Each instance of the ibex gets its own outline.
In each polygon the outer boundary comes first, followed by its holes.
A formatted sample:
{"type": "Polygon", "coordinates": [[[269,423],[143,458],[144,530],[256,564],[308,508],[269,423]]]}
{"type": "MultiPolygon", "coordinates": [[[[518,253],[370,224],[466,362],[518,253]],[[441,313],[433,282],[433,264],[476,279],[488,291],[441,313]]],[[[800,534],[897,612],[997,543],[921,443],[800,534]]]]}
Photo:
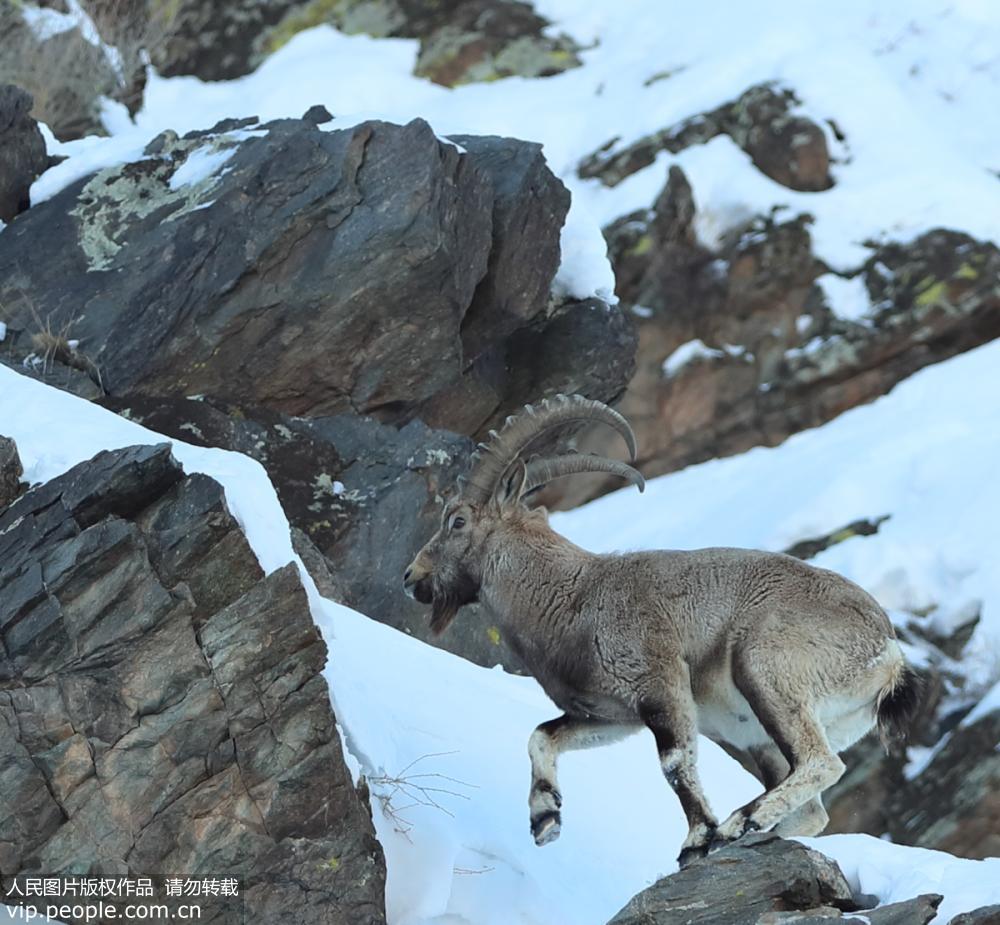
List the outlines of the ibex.
{"type": "Polygon", "coordinates": [[[820,797],[846,770],[838,754],[876,725],[884,739],[901,733],[916,705],[916,676],[905,661],[886,613],[870,595],[844,577],[782,554],[731,548],[598,555],[580,548],[551,529],[544,509],[528,509],[526,495],[553,479],[581,472],[613,473],[644,489],[642,474],[622,461],[576,453],[542,458],[525,456],[533,442],[554,428],[596,420],[619,430],[635,461],[636,439],[626,419],[608,406],[579,396],[558,396],[511,417],[478,448],[455,496],[445,504],[440,529],[420,551],[403,576],[405,590],[421,603],[432,605],[431,630],[443,632],[462,605],[477,601],[490,610],[511,646],[564,715],[539,725],[530,738],[531,783],[529,801],[531,831],[538,846],[557,839],[561,825],[556,763],[559,753],[613,742],[645,726],[652,731],[665,777],[678,796],[690,827],[678,859],[681,866],[751,831],[772,829],[781,835],[816,835],[829,821],[820,797]],[[699,732],[719,744],[762,782],[765,792],[718,823],[700,786],[695,754],[699,732]]]}

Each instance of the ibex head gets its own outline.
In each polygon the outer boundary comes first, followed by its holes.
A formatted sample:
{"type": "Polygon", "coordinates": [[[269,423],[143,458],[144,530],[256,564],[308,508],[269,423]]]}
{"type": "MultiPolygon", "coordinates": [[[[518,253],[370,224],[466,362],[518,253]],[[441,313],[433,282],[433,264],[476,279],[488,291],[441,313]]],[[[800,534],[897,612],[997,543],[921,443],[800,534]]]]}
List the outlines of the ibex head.
{"type": "Polygon", "coordinates": [[[507,418],[499,432],[491,431],[488,440],[479,446],[471,459],[469,475],[459,480],[458,490],[445,504],[439,530],[420,551],[403,575],[404,590],[421,603],[433,605],[431,629],[437,635],[451,623],[460,606],[477,601],[487,556],[487,545],[499,532],[508,533],[539,517],[538,512],[530,512],[522,499],[551,480],[581,472],[606,472],[630,480],[643,491],[644,477],[628,464],[596,455],[571,453],[544,458],[523,456],[539,437],[557,427],[596,421],[612,426],[625,438],[633,462],[637,451],[635,435],[623,416],[602,403],[579,396],[558,395],[507,418]]]}

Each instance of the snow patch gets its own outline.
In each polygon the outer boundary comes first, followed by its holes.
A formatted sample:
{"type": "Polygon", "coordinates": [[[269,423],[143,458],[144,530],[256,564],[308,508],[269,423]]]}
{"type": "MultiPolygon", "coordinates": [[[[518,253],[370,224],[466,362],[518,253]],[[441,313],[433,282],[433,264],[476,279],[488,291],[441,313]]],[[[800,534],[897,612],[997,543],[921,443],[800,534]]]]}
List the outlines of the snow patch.
{"type": "Polygon", "coordinates": [[[169,185],[171,190],[176,191],[185,186],[195,185],[213,176],[233,157],[237,150],[236,146],[219,149],[204,146],[191,151],[186,159],[170,178],[169,185]]]}
{"type": "Polygon", "coordinates": [[[727,355],[721,350],[710,348],[699,339],[694,339],[683,344],[676,348],[662,363],[662,370],[665,376],[674,376],[684,367],[700,358],[717,358],[727,355]]]}
{"type": "Polygon", "coordinates": [[[859,274],[850,278],[845,278],[832,273],[820,275],[816,281],[822,289],[826,303],[837,318],[854,322],[866,322],[871,310],[869,295],[863,276],[859,274]]]}

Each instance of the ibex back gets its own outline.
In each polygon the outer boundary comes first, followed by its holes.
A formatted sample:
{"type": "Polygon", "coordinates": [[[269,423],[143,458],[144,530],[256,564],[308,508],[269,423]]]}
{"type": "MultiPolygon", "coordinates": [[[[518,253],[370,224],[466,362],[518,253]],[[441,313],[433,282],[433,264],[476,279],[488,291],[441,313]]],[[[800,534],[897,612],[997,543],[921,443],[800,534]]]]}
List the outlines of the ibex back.
{"type": "Polygon", "coordinates": [[[432,605],[432,629],[443,632],[462,605],[478,600],[493,613],[507,639],[563,715],[536,728],[528,743],[531,762],[530,823],[537,845],[559,837],[561,800],[555,772],[558,753],[613,742],[645,726],[652,730],[664,775],[679,797],[690,827],[679,858],[681,865],[751,831],[772,829],[783,835],[817,835],[828,821],[820,796],[845,770],[837,754],[877,725],[883,737],[899,734],[915,705],[915,677],[903,658],[887,615],[870,595],[843,577],[785,555],[730,548],[597,555],[580,548],[550,529],[544,509],[528,509],[524,497],[549,480],[584,471],[611,472],[645,488],[641,474],[623,462],[575,453],[541,459],[524,456],[538,436],[567,424],[599,420],[619,430],[635,460],[636,441],[626,419],[605,405],[576,396],[558,396],[509,419],[475,454],[469,474],[443,511],[440,529],[418,554],[404,575],[404,588],[420,602],[432,605]],[[765,792],[718,824],[699,783],[695,753],[699,732],[717,742],[763,783],[765,792]]]}

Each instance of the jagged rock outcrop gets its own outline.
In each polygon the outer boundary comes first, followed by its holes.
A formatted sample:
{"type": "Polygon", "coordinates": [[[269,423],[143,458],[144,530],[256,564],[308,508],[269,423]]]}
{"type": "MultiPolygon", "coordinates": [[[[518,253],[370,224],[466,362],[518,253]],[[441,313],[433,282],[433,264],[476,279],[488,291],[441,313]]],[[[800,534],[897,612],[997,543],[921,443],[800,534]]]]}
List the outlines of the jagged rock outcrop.
{"type": "Polygon", "coordinates": [[[347,771],[322,669],[327,655],[294,565],[264,576],[217,483],[202,475],[185,476],[165,445],[104,452],[23,496],[0,514],[0,867],[4,885],[14,876],[67,873],[112,876],[175,873],[241,877],[247,906],[266,921],[383,923],[384,864],[364,797],[356,791],[347,771]]]}
{"type": "MultiPolygon", "coordinates": [[[[836,863],[803,845],[771,835],[750,835],[671,876],[667,876],[637,895],[611,921],[608,925],[776,925],[795,922],[822,923],[858,921],[857,911],[865,907],[865,897],[855,897],[836,863]]],[[[863,919],[874,925],[928,925],[943,897],[930,894],[865,911],[863,919]]]]}
{"type": "Polygon", "coordinates": [[[24,487],[22,483],[23,469],[15,442],[8,437],[0,436],[0,510],[6,507],[20,495],[24,487]]]}
{"type": "MultiPolygon", "coordinates": [[[[522,337],[515,355],[512,340],[525,331],[544,348],[546,331],[574,306],[549,306],[549,287],[557,267],[559,232],[568,207],[568,192],[546,167],[538,146],[501,139],[468,140],[467,153],[440,139],[419,119],[404,127],[372,121],[343,131],[323,131],[309,120],[282,120],[257,129],[242,123],[181,140],[167,134],[150,143],[146,158],[79,181],[24,216],[0,241],[0,301],[11,304],[12,363],[27,355],[38,320],[14,295],[28,290],[46,309],[46,325],[72,343],[89,380],[114,396],[201,394],[293,414],[371,413],[401,424],[434,405],[434,424],[460,430],[440,405],[449,403],[478,428],[518,405],[510,384],[528,378],[540,365],[522,337]]],[[[603,380],[595,397],[613,398],[632,372],[629,326],[617,308],[594,314],[605,322],[603,380]]]]}
{"type": "Polygon", "coordinates": [[[9,222],[30,206],[30,186],[48,165],[45,142],[36,122],[30,115],[33,105],[32,95],[16,86],[3,83],[0,78],[0,222],[9,222]]]}
{"type": "MultiPolygon", "coordinates": [[[[717,249],[709,249],[694,234],[697,193],[675,166],[653,209],[624,217],[606,230],[620,296],[633,310],[639,338],[636,373],[618,408],[637,426],[640,469],[649,477],[760,445],[775,445],[802,429],[821,425],[849,408],[879,397],[912,372],[1000,336],[1000,251],[993,243],[978,241],[960,232],[942,229],[927,232],[910,243],[873,246],[871,256],[850,280],[832,273],[812,254],[808,217],[758,219],[742,231],[725,236],[717,249]],[[863,309],[849,312],[829,293],[847,284],[863,309]]],[[[607,479],[578,477],[546,499],[569,508],[617,484],[607,479]]],[[[593,431],[580,439],[580,449],[606,454],[612,450],[611,438],[593,431]]]]}
{"type": "Polygon", "coordinates": [[[439,526],[442,496],[452,490],[473,449],[472,440],[450,432],[431,429],[416,420],[399,429],[367,417],[347,414],[310,419],[298,418],[258,409],[225,405],[208,400],[137,398],[125,401],[105,399],[102,404],[158,432],[198,445],[226,447],[254,457],[266,468],[290,523],[300,532],[297,548],[318,585],[324,586],[326,595],[414,636],[488,666],[500,663],[516,671],[521,667],[496,628],[470,608],[440,637],[430,637],[428,610],[402,592],[401,575],[415,553],[439,526]]]}
{"type": "Polygon", "coordinates": [[[801,102],[791,89],[772,83],[765,83],[749,88],[737,99],[708,112],[700,113],[621,148],[617,146],[617,137],[582,160],[579,169],[580,177],[597,177],[608,186],[614,186],[638,171],[652,164],[659,153],[665,151],[676,153],[692,145],[703,144],[720,135],[727,135],[748,154],[759,169],[776,182],[795,190],[815,192],[830,188],[834,184],[829,174],[830,155],[823,129],[812,120],[793,111],[801,102]]]}

